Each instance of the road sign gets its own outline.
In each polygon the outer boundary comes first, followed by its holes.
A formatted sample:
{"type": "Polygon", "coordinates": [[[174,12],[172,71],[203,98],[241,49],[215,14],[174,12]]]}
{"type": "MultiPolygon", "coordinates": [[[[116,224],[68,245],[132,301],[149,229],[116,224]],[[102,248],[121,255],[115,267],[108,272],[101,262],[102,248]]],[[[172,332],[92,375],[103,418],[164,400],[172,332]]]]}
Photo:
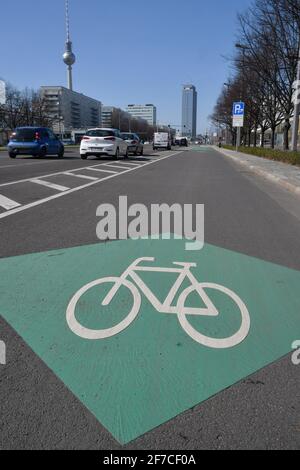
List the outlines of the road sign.
{"type": "Polygon", "coordinates": [[[6,86],[4,81],[0,80],[0,105],[4,105],[6,102],[6,86]]]}
{"type": "Polygon", "coordinates": [[[244,126],[245,102],[236,102],[234,103],[233,104],[232,116],[233,118],[233,124],[232,122],[233,127],[235,127],[239,128],[244,126]]]}
{"type": "Polygon", "coordinates": [[[235,127],[243,127],[244,125],[244,117],[243,115],[241,116],[233,116],[232,126],[235,127]]]}
{"type": "Polygon", "coordinates": [[[232,114],[234,117],[237,116],[244,116],[245,110],[245,103],[243,102],[237,102],[233,103],[233,110],[232,114]]]}
{"type": "Polygon", "coordinates": [[[33,350],[113,435],[120,443],[126,443],[145,433],[204,401],[292,351],[295,334],[300,331],[300,272],[207,244],[201,252],[185,252],[185,240],[128,240],[12,257],[0,260],[0,313],[33,350]],[[176,294],[174,286],[179,288],[178,277],[183,281],[183,270],[187,277],[176,294]],[[133,264],[137,259],[142,262],[133,264]]]}

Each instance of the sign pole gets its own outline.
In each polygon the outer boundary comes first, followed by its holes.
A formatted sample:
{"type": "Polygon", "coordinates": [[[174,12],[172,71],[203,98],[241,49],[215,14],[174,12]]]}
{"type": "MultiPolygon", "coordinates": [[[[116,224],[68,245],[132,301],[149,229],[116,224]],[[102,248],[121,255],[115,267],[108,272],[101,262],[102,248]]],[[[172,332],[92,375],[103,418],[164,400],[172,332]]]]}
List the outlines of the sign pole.
{"type": "Polygon", "coordinates": [[[233,110],[232,114],[233,122],[233,128],[234,126],[237,130],[236,135],[236,150],[237,152],[241,142],[241,127],[243,127],[244,123],[245,103],[241,102],[236,102],[238,103],[233,103],[233,110]]]}
{"type": "Polygon", "coordinates": [[[236,147],[236,151],[238,151],[239,145],[240,147],[241,133],[241,127],[237,127],[237,132],[236,147]]]}

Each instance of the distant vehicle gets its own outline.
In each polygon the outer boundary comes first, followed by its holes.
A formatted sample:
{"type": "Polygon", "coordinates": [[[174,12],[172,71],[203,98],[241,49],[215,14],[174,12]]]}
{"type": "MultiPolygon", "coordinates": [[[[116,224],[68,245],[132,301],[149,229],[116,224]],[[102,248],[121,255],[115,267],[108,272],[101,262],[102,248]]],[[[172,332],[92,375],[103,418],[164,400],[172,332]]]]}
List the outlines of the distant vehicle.
{"type": "Polygon", "coordinates": [[[64,155],[64,145],[57,137],[52,130],[44,127],[17,127],[11,136],[7,147],[10,158],[15,158],[19,155],[31,155],[35,157],[45,157],[48,155],[56,155],[61,159],[64,155]]]}
{"type": "Polygon", "coordinates": [[[187,148],[188,144],[188,139],[185,137],[176,137],[175,144],[176,145],[182,146],[186,146],[187,148]]]}
{"type": "Polygon", "coordinates": [[[75,143],[76,142],[71,139],[63,139],[62,142],[64,145],[74,145],[75,143]]]}
{"type": "Polygon", "coordinates": [[[133,155],[138,155],[142,156],[144,151],[144,146],[138,135],[134,133],[122,133],[122,136],[127,143],[128,145],[128,152],[133,153],[135,154],[133,155]]]}
{"type": "Polygon", "coordinates": [[[167,150],[171,150],[172,141],[171,138],[170,134],[166,132],[158,132],[154,134],[153,149],[154,150],[162,148],[166,148],[167,150]]]}
{"type": "Polygon", "coordinates": [[[94,128],[96,129],[91,129],[86,132],[81,141],[80,148],[80,152],[81,158],[85,160],[89,156],[94,156],[99,157],[104,155],[108,155],[112,156],[116,159],[118,159],[120,155],[124,155],[125,158],[128,158],[128,146],[127,142],[123,139],[121,134],[118,129],[106,128],[94,128]]]}

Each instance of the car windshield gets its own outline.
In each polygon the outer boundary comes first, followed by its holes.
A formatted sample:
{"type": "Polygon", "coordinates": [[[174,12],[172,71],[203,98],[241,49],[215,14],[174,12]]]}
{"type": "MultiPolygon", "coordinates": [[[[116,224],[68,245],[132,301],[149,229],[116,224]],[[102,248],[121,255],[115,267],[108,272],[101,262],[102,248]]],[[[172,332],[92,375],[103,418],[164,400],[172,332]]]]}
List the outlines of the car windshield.
{"type": "Polygon", "coordinates": [[[132,134],[127,133],[123,133],[122,135],[124,139],[129,140],[134,140],[135,138],[136,137],[132,134]]]}
{"type": "Polygon", "coordinates": [[[23,128],[25,129],[16,129],[16,131],[12,134],[11,139],[12,141],[25,142],[30,142],[35,140],[36,139],[36,135],[37,129],[27,129],[23,128]]]}
{"type": "Polygon", "coordinates": [[[86,136],[91,137],[108,137],[115,136],[115,132],[112,130],[105,130],[98,129],[94,130],[91,130],[86,133],[86,136]]]}

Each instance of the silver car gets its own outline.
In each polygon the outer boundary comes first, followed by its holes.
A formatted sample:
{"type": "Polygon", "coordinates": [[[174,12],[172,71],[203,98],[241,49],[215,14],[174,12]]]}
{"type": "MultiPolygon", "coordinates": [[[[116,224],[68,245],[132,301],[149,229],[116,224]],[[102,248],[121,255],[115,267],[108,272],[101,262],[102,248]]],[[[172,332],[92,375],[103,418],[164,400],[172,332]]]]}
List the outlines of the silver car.
{"type": "Polygon", "coordinates": [[[144,151],[144,146],[140,139],[138,135],[134,133],[122,133],[122,137],[126,142],[128,146],[128,152],[133,154],[137,156],[138,155],[142,156],[144,151]]]}

